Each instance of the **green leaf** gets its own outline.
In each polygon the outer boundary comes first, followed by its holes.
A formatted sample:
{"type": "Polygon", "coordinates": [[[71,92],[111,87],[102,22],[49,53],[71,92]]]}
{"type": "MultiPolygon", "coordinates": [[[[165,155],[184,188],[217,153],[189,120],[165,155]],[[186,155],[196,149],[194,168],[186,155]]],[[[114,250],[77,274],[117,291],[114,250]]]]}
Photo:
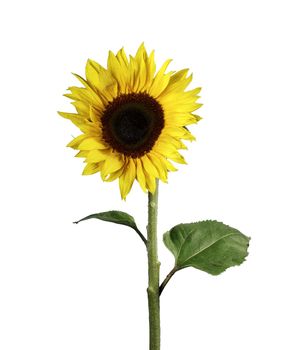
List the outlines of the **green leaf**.
{"type": "Polygon", "coordinates": [[[140,237],[144,242],[146,245],[146,240],[142,233],[141,233],[137,227],[137,226],[133,217],[126,213],[121,211],[109,211],[107,212],[103,212],[90,215],[78,221],[77,221],[73,223],[78,224],[79,222],[94,218],[94,219],[98,219],[104,221],[106,221],[130,227],[136,231],[140,237]]]}
{"type": "Polygon", "coordinates": [[[247,250],[250,238],[244,235],[237,230],[220,222],[214,221],[203,221],[195,223],[183,224],[175,226],[169,231],[165,233],[163,237],[166,247],[172,252],[175,257],[177,270],[188,267],[193,267],[209,273],[213,275],[217,275],[221,273],[231,266],[240,265],[245,259],[248,254],[247,250]]]}
{"type": "Polygon", "coordinates": [[[79,222],[94,218],[96,219],[100,219],[101,220],[115,223],[128,226],[134,229],[138,228],[137,227],[134,218],[128,214],[124,212],[118,211],[109,211],[107,212],[103,212],[90,215],[80,220],[75,222],[75,223],[79,223],[79,222]]]}

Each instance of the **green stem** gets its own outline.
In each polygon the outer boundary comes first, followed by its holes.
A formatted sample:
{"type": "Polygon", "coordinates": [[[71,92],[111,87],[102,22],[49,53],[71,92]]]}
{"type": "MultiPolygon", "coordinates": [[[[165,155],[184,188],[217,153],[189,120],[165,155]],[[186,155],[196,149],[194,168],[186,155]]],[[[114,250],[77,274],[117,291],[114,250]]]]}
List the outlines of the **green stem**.
{"type": "Polygon", "coordinates": [[[156,183],[156,190],[154,194],[149,193],[148,200],[148,225],[147,229],[148,235],[147,243],[148,257],[148,290],[147,288],[148,296],[149,318],[150,344],[149,350],[160,350],[160,309],[159,286],[159,272],[160,264],[158,260],[157,241],[157,221],[158,199],[158,180],[156,183]]]}

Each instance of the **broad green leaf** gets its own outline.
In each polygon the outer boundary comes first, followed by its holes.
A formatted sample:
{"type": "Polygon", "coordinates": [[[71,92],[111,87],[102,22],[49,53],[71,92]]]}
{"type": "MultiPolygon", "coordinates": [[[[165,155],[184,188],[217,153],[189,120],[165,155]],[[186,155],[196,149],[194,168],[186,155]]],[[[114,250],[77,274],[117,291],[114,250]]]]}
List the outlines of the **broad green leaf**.
{"type": "Polygon", "coordinates": [[[221,273],[231,266],[240,265],[245,259],[248,254],[247,250],[250,238],[244,235],[237,230],[222,223],[215,221],[202,221],[196,223],[182,224],[175,226],[169,231],[165,233],[163,238],[166,246],[174,255],[177,269],[189,267],[193,267],[209,273],[213,275],[217,275],[221,273]]]}
{"type": "Polygon", "coordinates": [[[121,211],[110,211],[106,212],[103,212],[90,215],[78,221],[74,222],[76,224],[82,221],[84,221],[90,219],[97,219],[114,223],[127,226],[130,227],[135,230],[144,242],[146,245],[146,240],[144,236],[142,234],[137,227],[137,226],[133,217],[126,213],[121,211]]]}

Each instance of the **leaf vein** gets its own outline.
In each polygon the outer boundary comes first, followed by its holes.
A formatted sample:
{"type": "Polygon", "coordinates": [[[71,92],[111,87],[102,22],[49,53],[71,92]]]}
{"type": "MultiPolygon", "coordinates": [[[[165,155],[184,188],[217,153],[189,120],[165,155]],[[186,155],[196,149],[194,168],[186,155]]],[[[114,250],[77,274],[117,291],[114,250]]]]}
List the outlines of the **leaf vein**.
{"type": "MultiPolygon", "coordinates": [[[[207,246],[202,249],[201,249],[194,254],[190,256],[190,257],[185,260],[184,261],[182,264],[188,263],[186,262],[188,261],[202,252],[206,250],[217,243],[218,242],[223,239],[228,237],[232,235],[237,235],[239,234],[235,232],[231,232],[233,233],[230,233],[226,235],[221,237],[214,242],[207,246]]],[[[183,244],[184,245],[186,241],[186,239],[183,244]]],[[[186,236],[189,237],[189,236],[190,235],[186,236]]]]}

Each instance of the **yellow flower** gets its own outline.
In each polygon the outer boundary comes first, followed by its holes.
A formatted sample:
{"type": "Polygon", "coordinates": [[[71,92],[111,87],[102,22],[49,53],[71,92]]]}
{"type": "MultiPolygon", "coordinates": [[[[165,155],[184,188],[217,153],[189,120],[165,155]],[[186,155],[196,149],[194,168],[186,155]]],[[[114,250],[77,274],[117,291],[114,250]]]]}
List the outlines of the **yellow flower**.
{"type": "Polygon", "coordinates": [[[85,166],[83,174],[87,175],[100,172],[103,181],[112,181],[118,179],[121,195],[124,200],[131,189],[133,183],[136,179],[144,191],[155,192],[157,178],[167,183],[168,172],[176,170],[171,161],[185,164],[185,160],[177,150],[186,148],[182,140],[194,140],[194,137],[185,126],[199,121],[200,117],[192,113],[202,105],[196,102],[199,97],[200,88],[188,91],[184,91],[192,79],[192,75],[188,76],[188,69],[165,73],[171,60],[167,60],[157,72],[153,52],[148,55],[143,43],[134,57],[126,55],[122,48],[115,56],[110,50],[106,69],[91,59],[87,61],[86,68],[86,80],[75,74],[76,78],[82,83],[84,87],[69,87],[70,93],[65,95],[73,100],[77,113],[70,113],[58,112],[61,116],[69,119],[81,130],[82,134],[72,140],[68,146],[79,151],[76,156],[84,158],[85,166]]]}

